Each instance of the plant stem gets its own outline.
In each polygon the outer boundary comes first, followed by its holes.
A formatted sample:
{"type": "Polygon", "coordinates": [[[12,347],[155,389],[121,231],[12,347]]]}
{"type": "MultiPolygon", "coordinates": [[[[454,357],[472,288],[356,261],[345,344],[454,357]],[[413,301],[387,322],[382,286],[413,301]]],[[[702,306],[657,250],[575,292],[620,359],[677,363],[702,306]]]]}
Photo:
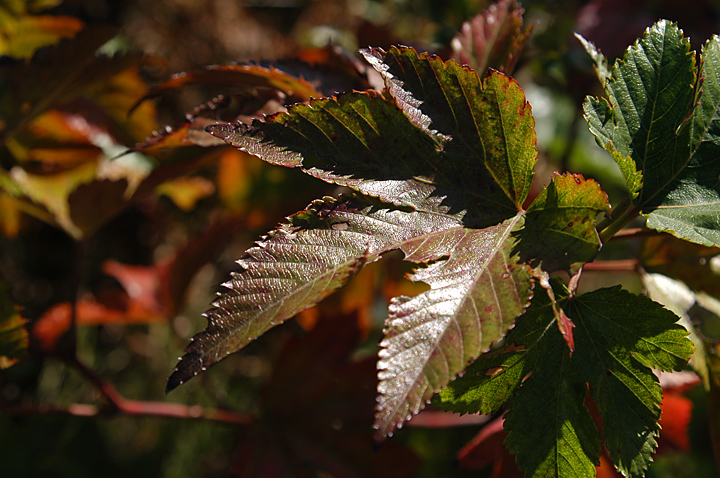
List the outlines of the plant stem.
{"type": "Polygon", "coordinates": [[[648,237],[657,237],[664,236],[665,233],[658,231],[640,227],[642,228],[635,228],[623,229],[617,232],[610,240],[634,239],[648,237]]]}
{"type": "Polygon", "coordinates": [[[591,262],[584,265],[583,270],[587,272],[608,272],[612,273],[625,272],[637,272],[639,264],[638,259],[630,259],[628,260],[621,260],[599,261],[591,262]]]}
{"type": "Polygon", "coordinates": [[[224,410],[183,405],[184,404],[149,401],[131,400],[124,397],[108,382],[74,356],[55,356],[82,374],[100,393],[107,403],[106,407],[100,407],[88,404],[71,404],[66,407],[59,407],[43,405],[33,406],[16,406],[0,403],[0,409],[7,414],[20,416],[49,414],[88,417],[123,415],[132,416],[146,416],[191,419],[200,419],[236,425],[246,425],[252,423],[254,419],[251,415],[224,410]]]}
{"type": "Polygon", "coordinates": [[[600,236],[601,242],[606,243],[630,222],[638,216],[639,212],[632,203],[631,199],[627,196],[616,208],[612,217],[608,217],[599,224],[597,228],[600,236]]]}

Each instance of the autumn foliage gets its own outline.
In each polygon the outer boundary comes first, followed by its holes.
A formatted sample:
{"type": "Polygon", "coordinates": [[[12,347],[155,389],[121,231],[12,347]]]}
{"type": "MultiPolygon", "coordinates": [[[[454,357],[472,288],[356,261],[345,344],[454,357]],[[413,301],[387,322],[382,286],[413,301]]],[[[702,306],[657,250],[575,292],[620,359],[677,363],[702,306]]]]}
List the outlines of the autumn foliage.
{"type": "Polygon", "coordinates": [[[720,102],[720,40],[707,22],[690,20],[668,7],[636,28],[644,6],[610,8],[605,1],[558,10],[540,4],[503,0],[479,8],[418,2],[416,11],[372,3],[346,11],[331,2],[300,2],[296,16],[256,7],[193,10],[168,1],[125,7],[126,24],[117,29],[56,1],[10,1],[0,7],[0,145],[0,231],[0,376],[1,472],[39,476],[60,470],[82,476],[142,471],[149,476],[467,476],[641,476],[691,470],[694,476],[713,476],[717,451],[720,318],[720,203],[718,133],[720,102]],[[197,52],[204,62],[191,63],[183,50],[171,59],[139,52],[144,32],[153,31],[157,49],[203,34],[191,18],[219,29],[197,52]],[[209,45],[240,54],[230,39],[240,26],[275,47],[275,57],[207,57],[209,45]],[[164,31],[164,10],[188,19],[177,32],[164,31]],[[65,448],[70,436],[95,450],[92,459],[65,448]],[[333,34],[312,46],[308,32],[333,34]],[[389,20],[371,19],[382,10],[389,20]]]}

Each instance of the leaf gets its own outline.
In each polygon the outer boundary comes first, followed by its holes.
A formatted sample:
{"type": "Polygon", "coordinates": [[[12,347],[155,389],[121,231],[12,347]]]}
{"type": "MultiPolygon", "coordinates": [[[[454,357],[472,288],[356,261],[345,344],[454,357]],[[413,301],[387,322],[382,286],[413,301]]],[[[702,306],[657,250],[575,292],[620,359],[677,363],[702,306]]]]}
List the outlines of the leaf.
{"type": "Polygon", "coordinates": [[[366,59],[384,76],[389,92],[411,121],[422,126],[426,120],[439,132],[441,138],[452,138],[443,149],[449,163],[458,170],[453,177],[457,184],[476,192],[480,183],[484,191],[478,192],[485,200],[498,203],[498,207],[521,206],[529,191],[537,158],[534,120],[524,94],[515,81],[498,72],[491,72],[481,80],[477,73],[452,61],[444,62],[439,58],[425,54],[419,56],[411,47],[393,48],[386,53],[379,49],[360,50],[366,59]],[[409,100],[420,111],[425,119],[417,118],[412,109],[405,111],[409,100]],[[478,168],[474,163],[478,160],[484,167],[478,168]]]}
{"type": "Polygon", "coordinates": [[[302,100],[324,96],[302,78],[297,78],[271,66],[267,67],[252,64],[244,65],[230,64],[232,65],[218,65],[208,66],[201,70],[177,73],[168,80],[149,90],[147,94],[136,103],[132,110],[146,100],[166,93],[193,85],[233,87],[246,90],[256,88],[272,88],[302,100]]]}
{"type": "Polygon", "coordinates": [[[226,289],[213,304],[213,309],[207,312],[208,329],[195,336],[168,383],[169,391],[209,366],[243,347],[269,329],[318,302],[345,283],[366,263],[377,260],[382,252],[400,247],[412,240],[442,233],[447,229],[462,229],[456,220],[439,216],[405,212],[360,200],[338,200],[327,198],[313,202],[305,211],[298,213],[247,251],[247,256],[239,261],[240,270],[232,274],[232,280],[223,285],[226,289]]]}
{"type": "Polygon", "coordinates": [[[496,412],[511,398],[526,376],[534,367],[539,354],[528,354],[528,349],[534,347],[551,323],[553,313],[549,294],[538,293],[534,295],[531,304],[505,338],[505,346],[483,354],[468,367],[464,375],[451,383],[434,398],[433,404],[445,410],[461,413],[475,413],[490,414],[496,412]]]}
{"type": "Polygon", "coordinates": [[[388,443],[379,449],[373,450],[371,435],[371,414],[375,401],[375,372],[373,360],[368,358],[360,361],[352,360],[360,334],[355,316],[321,317],[315,328],[304,336],[290,339],[274,362],[272,375],[257,401],[260,408],[258,423],[243,431],[233,469],[239,476],[267,476],[273,470],[282,470],[278,476],[314,476],[325,474],[333,476],[361,476],[396,477],[412,476],[419,466],[418,457],[399,442],[388,443]]]}
{"type": "MultiPolygon", "coordinates": [[[[482,82],[475,71],[425,55],[419,58],[413,49],[393,50],[388,53],[390,60],[404,62],[429,83],[426,94],[444,102],[424,120],[407,108],[416,93],[406,91],[385,72],[395,98],[391,100],[371,91],[311,101],[309,105],[295,105],[285,114],[279,114],[268,119],[267,123],[255,122],[252,127],[221,125],[207,128],[211,133],[271,163],[291,167],[301,167],[310,174],[326,181],[346,186],[396,205],[408,205],[418,210],[457,217],[469,226],[492,225],[514,216],[519,211],[529,191],[536,156],[533,120],[523,94],[514,81],[495,71],[482,82]],[[444,119],[440,124],[449,128],[440,135],[429,130],[429,117],[444,119]],[[452,141],[444,133],[451,133],[452,141]]],[[[364,53],[378,69],[382,67],[383,51],[373,50],[364,53]]],[[[432,102],[422,99],[424,107],[432,102]]]]}
{"type": "Polygon", "coordinates": [[[0,138],[4,140],[17,134],[33,119],[45,111],[73,100],[93,86],[140,62],[140,56],[95,57],[97,49],[113,37],[116,32],[112,27],[88,26],[71,39],[64,39],[58,44],[35,54],[29,63],[17,62],[0,66],[0,90],[3,94],[0,98],[0,119],[5,123],[0,125],[0,138]]]}
{"type": "Polygon", "coordinates": [[[191,211],[195,208],[198,201],[211,195],[215,192],[215,183],[200,176],[194,176],[190,177],[179,177],[163,183],[155,189],[157,194],[169,197],[175,204],[180,209],[187,212],[191,211]]]}
{"type": "Polygon", "coordinates": [[[658,368],[665,371],[681,369],[692,356],[693,347],[684,328],[676,324],[677,316],[660,305],[643,296],[635,296],[617,287],[587,293],[569,301],[564,308],[575,322],[576,355],[604,421],[603,431],[610,455],[617,468],[625,475],[642,476],[651,461],[659,428],[656,422],[660,415],[661,389],[651,368],[658,368]]]}
{"type": "Polygon", "coordinates": [[[404,246],[407,260],[415,262],[431,262],[439,253],[449,255],[448,260],[431,264],[426,268],[417,270],[410,278],[414,281],[423,281],[431,286],[431,290],[412,298],[403,297],[392,299],[378,361],[379,395],[375,426],[378,430],[378,439],[387,435],[417,413],[432,396],[464,369],[468,362],[490,348],[493,343],[505,335],[517,316],[523,312],[530,298],[531,275],[528,268],[515,263],[511,253],[514,243],[510,235],[520,218],[514,218],[496,226],[478,230],[462,230],[445,232],[404,246]]]}
{"type": "Polygon", "coordinates": [[[25,356],[28,345],[28,334],[25,326],[27,321],[21,317],[18,309],[10,300],[8,287],[4,282],[0,282],[0,369],[7,368],[15,363],[19,359],[25,356]]]}
{"type": "Polygon", "coordinates": [[[460,31],[451,42],[453,53],[453,58],[462,64],[467,64],[478,72],[483,73],[490,67],[494,68],[510,75],[518,61],[520,53],[532,29],[531,24],[523,29],[523,22],[522,15],[524,11],[516,0],[502,0],[495,3],[469,21],[463,23],[460,31]]]}
{"type": "Polygon", "coordinates": [[[37,49],[54,44],[62,38],[70,38],[83,28],[83,22],[76,18],[65,16],[37,15],[30,15],[23,13],[18,15],[8,11],[7,6],[3,4],[0,8],[0,28],[4,32],[0,39],[0,56],[8,56],[16,58],[30,58],[37,49]]]}
{"type": "Polygon", "coordinates": [[[511,453],[515,453],[518,466],[532,476],[594,476],[600,453],[599,434],[584,403],[587,387],[577,360],[570,358],[570,353],[557,329],[551,326],[545,336],[539,340],[533,349],[534,353],[542,354],[542,361],[533,371],[532,375],[524,382],[520,391],[512,401],[505,419],[505,428],[508,433],[505,443],[511,453]]]}
{"type": "Polygon", "coordinates": [[[720,40],[716,35],[703,47],[701,64],[702,94],[690,126],[691,143],[689,147],[691,151],[670,187],[665,190],[662,204],[648,215],[647,226],[653,229],[670,232],[677,237],[708,246],[715,245],[720,247],[720,167],[716,160],[720,150],[717,141],[720,123],[720,40]]]}
{"type": "Polygon", "coordinates": [[[611,73],[608,67],[607,59],[597,47],[591,42],[585,39],[582,35],[575,33],[575,37],[579,40],[587,52],[590,56],[594,63],[594,68],[600,82],[604,89],[606,87],[607,79],[611,77],[611,73]]]}
{"type": "Polygon", "coordinates": [[[539,260],[544,271],[551,272],[561,269],[574,270],[593,259],[602,245],[595,226],[597,214],[601,212],[609,214],[610,208],[606,195],[595,181],[585,179],[580,175],[568,174],[554,176],[550,184],[537,197],[527,209],[524,227],[518,234],[519,239],[517,247],[522,262],[530,262],[539,260]]]}
{"type": "Polygon", "coordinates": [[[548,294],[536,294],[530,307],[507,337],[505,347],[485,355],[470,366],[463,377],[450,384],[435,402],[444,409],[462,412],[490,412],[509,402],[510,411],[506,415],[507,445],[511,452],[517,452],[518,465],[532,475],[568,476],[594,476],[600,453],[599,436],[584,405],[588,385],[604,421],[604,436],[613,461],[625,475],[642,475],[655,445],[662,393],[652,368],[668,370],[682,368],[692,353],[692,346],[683,328],[675,324],[677,316],[643,296],[635,296],[616,287],[594,291],[574,298],[567,298],[567,291],[558,290],[562,298],[556,302],[575,323],[575,351],[571,357],[562,336],[552,323],[557,319],[548,294]]]}
{"type": "Polygon", "coordinates": [[[677,237],[707,246],[720,244],[720,167],[715,160],[718,153],[716,142],[717,113],[720,103],[720,40],[713,38],[703,48],[701,63],[702,92],[696,92],[697,74],[694,57],[689,42],[675,24],[663,20],[648,29],[642,39],[627,50],[623,59],[616,62],[605,85],[609,100],[588,98],[585,103],[586,118],[599,143],[607,149],[618,162],[631,192],[637,192],[642,169],[642,186],[633,204],[648,218],[647,226],[653,229],[669,232],[677,237]]]}

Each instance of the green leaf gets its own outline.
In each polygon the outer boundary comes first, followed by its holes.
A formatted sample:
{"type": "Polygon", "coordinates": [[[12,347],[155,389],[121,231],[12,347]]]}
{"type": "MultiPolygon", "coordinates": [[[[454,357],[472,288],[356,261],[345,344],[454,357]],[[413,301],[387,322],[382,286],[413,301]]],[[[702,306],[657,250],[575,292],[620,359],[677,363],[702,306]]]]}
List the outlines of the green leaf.
{"type": "Polygon", "coordinates": [[[451,61],[443,62],[440,58],[426,54],[419,55],[410,47],[393,47],[386,53],[379,49],[360,50],[366,59],[384,76],[388,91],[411,120],[426,128],[425,120],[444,138],[449,140],[444,146],[445,164],[453,168],[456,185],[476,192],[486,200],[507,208],[519,208],[527,196],[532,182],[537,154],[535,147],[536,139],[530,105],[525,100],[524,94],[515,81],[500,73],[493,71],[481,79],[475,71],[451,61]],[[423,115],[418,120],[416,110],[423,115]],[[408,93],[411,101],[408,109],[408,93]]]}
{"type": "Polygon", "coordinates": [[[691,152],[685,160],[683,170],[677,171],[671,188],[667,188],[661,204],[648,215],[647,227],[670,232],[678,237],[708,246],[713,245],[720,245],[720,165],[717,160],[720,149],[720,40],[716,35],[703,48],[701,65],[702,93],[698,107],[694,111],[689,134],[691,135],[691,152]]]}
{"type": "Polygon", "coordinates": [[[482,73],[491,67],[511,75],[519,58],[521,50],[530,33],[532,26],[523,27],[522,15],[524,11],[516,0],[501,0],[490,6],[484,11],[462,25],[460,32],[455,36],[451,42],[453,57],[458,63],[470,65],[475,71],[482,73]]]}
{"type": "MultiPolygon", "coordinates": [[[[627,50],[623,59],[616,62],[605,84],[609,100],[589,98],[584,103],[586,118],[599,143],[611,153],[620,166],[634,199],[634,206],[647,216],[647,227],[668,232],[680,238],[708,246],[720,244],[720,164],[716,161],[720,148],[718,138],[720,99],[720,41],[716,36],[703,47],[699,76],[689,42],[675,24],[663,20],[648,29],[642,39],[627,50]],[[697,77],[702,78],[701,91],[697,91],[697,77]]],[[[596,50],[585,42],[591,54],[597,59],[596,50]]]]}
{"type": "MultiPolygon", "coordinates": [[[[498,73],[488,76],[483,83],[474,71],[460,67],[455,62],[425,57],[423,75],[435,75],[433,68],[446,71],[433,94],[460,96],[450,103],[462,106],[462,132],[456,125],[450,132],[455,134],[452,140],[429,130],[429,119],[416,110],[408,112],[408,102],[415,99],[395,84],[395,93],[404,99],[388,99],[372,91],[340,95],[336,98],[325,98],[289,108],[288,114],[277,114],[264,123],[256,121],[252,127],[224,125],[207,127],[210,133],[271,163],[289,167],[302,167],[307,173],[326,181],[352,188],[362,193],[396,205],[408,205],[418,210],[462,218],[465,225],[492,225],[514,216],[519,210],[528,193],[536,157],[533,120],[523,94],[514,81],[498,73]],[[461,80],[467,93],[454,86],[461,80]]],[[[376,64],[383,65],[378,57],[366,53],[376,64]]],[[[405,54],[418,58],[414,50],[404,50],[405,54]]]]}
{"type": "Polygon", "coordinates": [[[597,214],[601,212],[610,213],[610,207],[606,195],[595,181],[585,179],[580,175],[567,174],[554,176],[551,182],[527,209],[524,228],[518,233],[519,239],[517,247],[522,262],[527,262],[536,259],[541,262],[543,270],[550,272],[561,269],[570,270],[592,260],[600,249],[601,243],[595,226],[597,214]]]}
{"type": "Polygon", "coordinates": [[[531,274],[529,268],[516,264],[511,252],[514,244],[511,233],[520,220],[519,216],[498,225],[480,230],[462,228],[414,240],[403,247],[408,261],[429,262],[439,254],[450,256],[447,260],[436,262],[410,276],[413,281],[423,281],[431,286],[431,290],[412,298],[400,297],[392,300],[379,356],[379,398],[375,424],[379,437],[392,434],[392,430],[417,413],[432,396],[464,369],[468,362],[490,348],[491,344],[504,336],[528,304],[530,297],[531,274]]]}
{"type": "Polygon", "coordinates": [[[434,398],[433,404],[443,409],[459,413],[475,413],[490,414],[499,410],[513,395],[525,376],[533,370],[540,355],[534,352],[530,353],[552,322],[554,314],[548,294],[535,293],[529,307],[516,323],[505,339],[503,347],[483,354],[468,367],[464,375],[451,383],[434,398]]]}
{"type": "MultiPolygon", "coordinates": [[[[644,209],[662,205],[663,197],[673,189],[677,175],[686,168],[689,155],[690,128],[682,127],[692,110],[695,97],[695,64],[689,42],[675,24],[662,20],[647,30],[642,38],[627,50],[622,60],[616,62],[605,85],[609,101],[589,98],[585,103],[585,113],[591,130],[603,147],[608,143],[623,158],[629,156],[643,175],[643,187],[634,203],[644,209]]],[[[620,164],[631,192],[634,174],[628,164],[620,164]]]]}
{"type": "Polygon", "coordinates": [[[28,334],[25,326],[26,320],[21,317],[17,308],[10,300],[8,286],[4,283],[0,281],[0,369],[9,367],[18,359],[25,355],[28,344],[28,334]]]}
{"type": "Polygon", "coordinates": [[[556,313],[548,294],[536,293],[531,305],[505,339],[506,347],[483,355],[469,367],[465,375],[448,386],[434,402],[442,408],[464,413],[492,413],[506,403],[509,407],[505,423],[509,434],[506,443],[511,452],[516,452],[518,465],[527,471],[529,476],[593,476],[600,452],[600,437],[584,404],[588,385],[604,421],[604,436],[613,460],[623,474],[638,476],[643,474],[655,446],[662,391],[651,368],[668,370],[681,368],[691,356],[693,347],[684,328],[676,324],[677,316],[645,297],[632,295],[618,287],[600,290],[568,299],[566,289],[555,282],[555,293],[561,297],[556,302],[575,323],[575,352],[571,355],[556,324],[556,313]]]}
{"type": "Polygon", "coordinates": [[[611,76],[610,70],[608,68],[608,64],[607,59],[597,47],[591,42],[587,40],[579,34],[575,33],[575,37],[579,40],[587,52],[590,56],[594,63],[594,68],[600,82],[603,87],[606,87],[607,78],[611,76]]]}
{"type": "MultiPolygon", "coordinates": [[[[523,384],[520,391],[512,401],[508,412],[505,417],[505,430],[509,433],[504,443],[511,453],[516,453],[516,461],[519,467],[527,471],[527,476],[562,476],[595,477],[595,465],[599,464],[600,450],[600,436],[584,403],[587,387],[579,366],[579,361],[572,357],[557,327],[549,327],[533,349],[533,353],[541,354],[542,362],[534,368],[532,374],[523,384]]],[[[547,318],[554,318],[550,309],[547,318]]]]}
{"type": "Polygon", "coordinates": [[[594,291],[569,300],[564,308],[576,324],[575,332],[576,350],[572,360],[577,359],[590,386],[590,390],[604,421],[603,431],[610,455],[617,468],[626,476],[643,476],[657,444],[655,440],[660,426],[655,422],[659,417],[662,392],[652,368],[668,371],[681,369],[692,356],[693,346],[684,328],[676,324],[677,316],[657,303],[643,296],[636,296],[615,287],[594,291]]]}

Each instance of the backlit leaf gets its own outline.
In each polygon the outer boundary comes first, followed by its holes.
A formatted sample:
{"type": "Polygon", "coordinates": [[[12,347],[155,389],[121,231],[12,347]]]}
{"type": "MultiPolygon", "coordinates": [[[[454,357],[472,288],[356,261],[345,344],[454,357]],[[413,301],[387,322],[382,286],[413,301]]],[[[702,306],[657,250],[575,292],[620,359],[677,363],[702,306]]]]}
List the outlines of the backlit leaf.
{"type": "Polygon", "coordinates": [[[524,11],[515,0],[502,0],[493,4],[480,14],[463,24],[460,31],[452,40],[453,58],[462,64],[469,64],[476,72],[483,73],[490,67],[497,69],[509,75],[513,71],[525,42],[531,30],[531,26],[523,27],[522,15],[524,11]]]}

